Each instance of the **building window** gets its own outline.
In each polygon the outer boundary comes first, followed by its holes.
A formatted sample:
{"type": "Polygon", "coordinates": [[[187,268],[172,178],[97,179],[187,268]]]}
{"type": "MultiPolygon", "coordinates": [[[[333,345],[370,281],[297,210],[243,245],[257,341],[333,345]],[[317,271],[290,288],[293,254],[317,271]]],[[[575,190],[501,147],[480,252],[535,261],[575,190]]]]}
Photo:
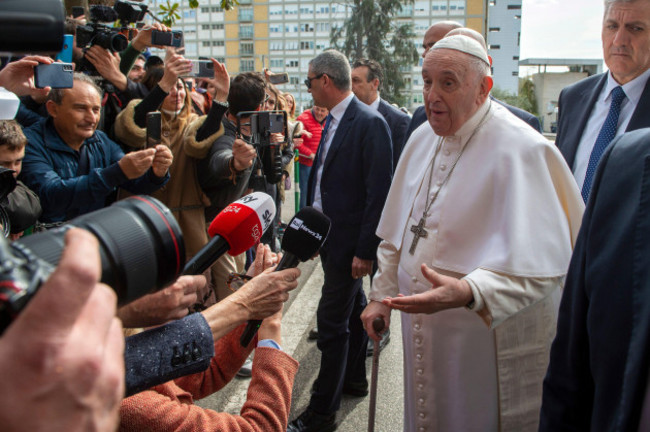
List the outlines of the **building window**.
{"type": "Polygon", "coordinates": [[[291,76],[289,78],[289,83],[292,85],[298,85],[300,84],[300,80],[299,77],[291,76]]]}
{"type": "Polygon", "coordinates": [[[239,37],[241,38],[252,39],[253,37],[253,25],[247,24],[242,24],[244,25],[240,25],[239,33],[239,37]]]}
{"type": "Polygon", "coordinates": [[[203,29],[201,30],[209,30],[210,28],[210,24],[202,24],[201,28],[203,29]]]}
{"type": "Polygon", "coordinates": [[[214,30],[223,30],[224,28],[224,24],[212,24],[211,27],[214,30]]]}
{"type": "Polygon", "coordinates": [[[210,8],[211,12],[215,13],[219,12],[223,12],[223,9],[221,7],[217,6],[213,6],[210,8]]]}
{"type": "Polygon", "coordinates": [[[210,42],[212,46],[223,47],[225,44],[223,40],[219,40],[215,41],[214,40],[210,42]]]}
{"type": "Polygon", "coordinates": [[[240,7],[238,16],[240,21],[252,21],[253,19],[253,8],[251,7],[240,7]]]}
{"type": "Polygon", "coordinates": [[[288,60],[286,63],[286,67],[298,67],[299,65],[299,64],[298,60],[288,60]]]}
{"type": "Polygon", "coordinates": [[[489,30],[489,32],[500,32],[500,27],[490,27],[489,30]]]}
{"type": "Polygon", "coordinates": [[[507,8],[509,10],[521,10],[522,6],[520,5],[508,5],[507,8]]]}
{"type": "Polygon", "coordinates": [[[491,45],[490,44],[489,49],[493,50],[497,50],[500,49],[500,45],[491,45]]]}
{"type": "Polygon", "coordinates": [[[519,72],[517,71],[513,71],[512,74],[512,76],[517,76],[517,77],[519,76],[519,72]]]}
{"type": "Polygon", "coordinates": [[[519,56],[513,56],[513,60],[517,61],[521,58],[519,56]]]}
{"type": "Polygon", "coordinates": [[[284,61],[281,59],[271,59],[270,61],[270,65],[271,69],[277,70],[278,69],[282,69],[284,66],[284,61]]]}
{"type": "Polygon", "coordinates": [[[211,45],[210,41],[202,41],[202,46],[205,47],[209,47],[211,45]]]}
{"type": "Polygon", "coordinates": [[[251,72],[255,71],[254,59],[243,59],[241,60],[240,61],[240,72],[251,72]]]}
{"type": "Polygon", "coordinates": [[[304,42],[300,42],[300,48],[301,50],[308,49],[313,49],[314,45],[313,41],[302,41],[304,42]]]}
{"type": "Polygon", "coordinates": [[[251,42],[241,42],[240,45],[240,55],[253,55],[254,51],[254,44],[251,42]]]}

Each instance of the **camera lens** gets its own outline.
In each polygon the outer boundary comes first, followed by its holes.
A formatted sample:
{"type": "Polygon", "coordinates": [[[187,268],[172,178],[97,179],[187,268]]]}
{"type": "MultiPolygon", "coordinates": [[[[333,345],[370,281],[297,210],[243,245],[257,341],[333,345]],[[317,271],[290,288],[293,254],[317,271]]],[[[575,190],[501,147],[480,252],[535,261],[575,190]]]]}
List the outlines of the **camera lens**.
{"type": "Polygon", "coordinates": [[[94,40],[94,44],[98,45],[108,50],[116,52],[120,52],[126,49],[128,45],[128,41],[126,37],[120,33],[108,32],[104,32],[97,34],[94,40]]]}
{"type": "Polygon", "coordinates": [[[95,235],[99,241],[102,270],[102,281],[114,289],[118,297],[118,304],[125,304],[144,295],[167,286],[179,276],[185,264],[185,249],[180,228],[170,211],[156,199],[146,196],[135,196],[115,203],[111,206],[73,219],[70,224],[60,228],[29,236],[18,241],[20,248],[26,247],[37,257],[55,266],[59,263],[64,244],[64,233],[72,226],[85,229],[95,235]]]}

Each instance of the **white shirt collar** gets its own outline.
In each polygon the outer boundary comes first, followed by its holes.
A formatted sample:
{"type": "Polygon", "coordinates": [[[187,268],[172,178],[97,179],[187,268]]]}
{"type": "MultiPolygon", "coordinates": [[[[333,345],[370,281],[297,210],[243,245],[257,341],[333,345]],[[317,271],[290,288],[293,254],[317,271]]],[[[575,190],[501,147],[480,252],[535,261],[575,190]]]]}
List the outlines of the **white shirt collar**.
{"type": "Polygon", "coordinates": [[[330,110],[330,114],[334,120],[338,123],[344,114],[353,98],[354,98],[354,95],[351,91],[350,94],[330,110]]]}
{"type": "Polygon", "coordinates": [[[378,110],[380,103],[380,98],[378,95],[377,97],[369,106],[374,109],[377,110],[378,110]]]}
{"type": "Polygon", "coordinates": [[[638,104],[647,82],[650,77],[650,69],[648,69],[640,75],[622,86],[613,78],[611,71],[609,72],[604,95],[604,101],[609,101],[611,95],[611,91],[616,87],[621,86],[626,96],[635,107],[638,104]]]}

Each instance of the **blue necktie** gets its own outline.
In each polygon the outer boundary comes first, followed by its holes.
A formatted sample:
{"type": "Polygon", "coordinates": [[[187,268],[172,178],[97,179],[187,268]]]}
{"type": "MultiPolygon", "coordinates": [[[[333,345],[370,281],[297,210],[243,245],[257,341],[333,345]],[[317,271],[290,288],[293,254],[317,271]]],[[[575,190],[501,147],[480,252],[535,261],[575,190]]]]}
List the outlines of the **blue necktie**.
{"type": "Polygon", "coordinates": [[[594,175],[600,159],[604,151],[616,135],[621,104],[626,95],[621,87],[617,86],[612,90],[610,108],[607,116],[598,136],[591,153],[581,193],[584,201],[587,202],[591,188],[594,175]]]}
{"type": "Polygon", "coordinates": [[[322,154],[324,145],[326,140],[326,136],[332,119],[332,115],[328,114],[325,121],[325,125],[323,129],[321,137],[317,151],[318,159],[318,166],[317,168],[325,162],[322,159],[322,154]]]}

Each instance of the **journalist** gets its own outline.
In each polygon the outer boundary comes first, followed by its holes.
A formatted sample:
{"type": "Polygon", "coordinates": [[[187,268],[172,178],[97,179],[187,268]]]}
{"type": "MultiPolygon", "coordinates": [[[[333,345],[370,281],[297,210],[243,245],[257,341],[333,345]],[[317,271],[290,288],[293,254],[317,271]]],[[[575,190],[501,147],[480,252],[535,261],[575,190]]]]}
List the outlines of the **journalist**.
{"type": "Polygon", "coordinates": [[[97,130],[101,106],[101,91],[90,78],[82,74],[75,74],[73,87],[69,89],[55,89],[50,92],[46,105],[49,115],[24,131],[28,141],[20,179],[39,196],[43,209],[41,220],[46,227],[59,224],[79,215],[104,207],[107,197],[118,187],[124,188],[133,193],[151,194],[165,184],[169,179],[168,169],[172,161],[172,155],[169,149],[162,145],[125,155],[118,145],[109,139],[104,132],[97,130]]]}
{"type": "MultiPolygon", "coordinates": [[[[245,194],[251,172],[252,163],[256,156],[255,148],[242,139],[237,138],[237,117],[240,112],[259,111],[265,95],[265,83],[260,73],[246,72],[239,74],[232,79],[228,96],[228,111],[222,121],[224,134],[213,142],[206,157],[198,161],[198,178],[200,186],[209,199],[210,204],[205,210],[205,219],[208,224],[227,206],[245,194]]],[[[217,300],[223,300],[230,292],[226,285],[226,280],[231,272],[240,272],[244,270],[245,258],[244,253],[236,258],[224,253],[212,267],[212,281],[216,291],[217,300]]],[[[243,133],[246,138],[250,133],[249,127],[245,125],[251,120],[246,116],[241,119],[243,133]]]]}

